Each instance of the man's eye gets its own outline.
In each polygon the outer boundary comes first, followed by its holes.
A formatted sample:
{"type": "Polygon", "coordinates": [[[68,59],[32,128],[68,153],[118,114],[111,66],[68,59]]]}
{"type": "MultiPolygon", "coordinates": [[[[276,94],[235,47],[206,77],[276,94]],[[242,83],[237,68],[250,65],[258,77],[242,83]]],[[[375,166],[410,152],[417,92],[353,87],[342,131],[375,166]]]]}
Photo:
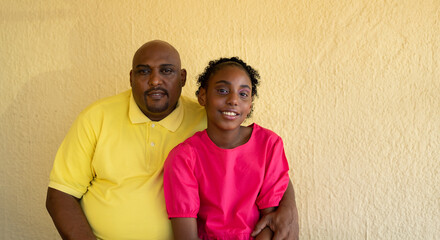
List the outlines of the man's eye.
{"type": "Polygon", "coordinates": [[[170,68],[164,68],[166,69],[162,69],[162,73],[166,74],[170,74],[174,72],[174,70],[170,68]]]}
{"type": "Polygon", "coordinates": [[[142,75],[145,75],[149,73],[150,71],[146,69],[142,69],[138,70],[138,73],[142,75]]]}

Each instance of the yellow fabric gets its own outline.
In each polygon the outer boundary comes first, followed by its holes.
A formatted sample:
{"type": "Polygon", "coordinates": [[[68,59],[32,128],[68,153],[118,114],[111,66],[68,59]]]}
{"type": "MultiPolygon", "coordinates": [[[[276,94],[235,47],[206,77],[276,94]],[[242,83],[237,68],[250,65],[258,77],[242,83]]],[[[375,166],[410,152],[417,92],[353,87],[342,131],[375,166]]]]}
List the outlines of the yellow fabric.
{"type": "Polygon", "coordinates": [[[83,111],[73,125],[60,147],[58,151],[50,177],[49,187],[57,189],[81,199],[81,205],[97,237],[101,239],[172,239],[171,224],[167,217],[163,193],[163,163],[172,148],[196,132],[206,128],[206,118],[204,110],[199,104],[184,97],[180,98],[178,106],[168,117],[158,122],[151,121],[142,113],[135,103],[130,90],[118,95],[101,100],[93,104],[83,111]]]}

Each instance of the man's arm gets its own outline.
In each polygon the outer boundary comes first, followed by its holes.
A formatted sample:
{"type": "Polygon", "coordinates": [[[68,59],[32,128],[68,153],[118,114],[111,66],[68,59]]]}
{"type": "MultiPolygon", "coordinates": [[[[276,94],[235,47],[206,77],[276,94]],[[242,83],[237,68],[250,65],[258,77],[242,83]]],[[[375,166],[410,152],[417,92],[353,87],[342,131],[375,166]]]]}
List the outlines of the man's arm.
{"type": "Polygon", "coordinates": [[[197,225],[196,218],[171,218],[172,227],[175,240],[199,240],[197,233],[197,225]]]}
{"type": "Polygon", "coordinates": [[[289,184],[285,193],[276,211],[265,215],[259,220],[254,229],[252,236],[257,236],[267,225],[274,233],[273,240],[281,240],[286,239],[291,240],[299,240],[299,235],[298,212],[296,205],[295,196],[293,185],[289,180],[289,184]]]}
{"type": "MultiPolygon", "coordinates": [[[[267,226],[263,228],[260,233],[256,236],[256,240],[268,240],[272,239],[273,235],[273,234],[272,230],[268,227],[267,226]]],[[[260,212],[260,219],[266,216],[266,215],[275,211],[275,208],[273,207],[269,208],[261,209],[260,212]]]]}
{"type": "Polygon", "coordinates": [[[90,239],[96,240],[92,230],[83,212],[78,199],[70,195],[65,193],[49,187],[47,192],[46,207],[59,233],[63,239],[77,239],[86,240],[90,239]]]}

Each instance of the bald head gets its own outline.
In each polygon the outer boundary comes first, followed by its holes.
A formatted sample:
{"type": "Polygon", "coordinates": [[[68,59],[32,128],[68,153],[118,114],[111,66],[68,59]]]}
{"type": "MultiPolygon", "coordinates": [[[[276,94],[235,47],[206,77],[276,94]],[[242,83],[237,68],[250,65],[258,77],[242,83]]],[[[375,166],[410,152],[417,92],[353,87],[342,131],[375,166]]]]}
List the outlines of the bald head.
{"type": "Polygon", "coordinates": [[[141,58],[146,55],[152,55],[159,52],[162,55],[168,55],[167,59],[173,59],[173,60],[177,67],[181,68],[181,63],[180,56],[178,52],[172,45],[167,42],[160,40],[152,40],[142,45],[135,53],[133,59],[132,66],[133,70],[136,66],[136,63],[139,62],[140,58],[141,58]]]}

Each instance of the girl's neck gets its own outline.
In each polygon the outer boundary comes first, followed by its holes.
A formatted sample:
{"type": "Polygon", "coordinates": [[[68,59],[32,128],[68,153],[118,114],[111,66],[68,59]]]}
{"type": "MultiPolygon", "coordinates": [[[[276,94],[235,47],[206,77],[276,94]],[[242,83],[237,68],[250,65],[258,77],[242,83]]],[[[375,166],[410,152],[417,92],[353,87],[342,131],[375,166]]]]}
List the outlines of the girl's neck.
{"type": "Polygon", "coordinates": [[[209,126],[206,130],[209,137],[214,144],[221,148],[226,149],[230,149],[235,148],[244,144],[248,142],[252,134],[253,128],[249,127],[241,126],[235,129],[231,130],[223,130],[214,128],[209,126]]]}

